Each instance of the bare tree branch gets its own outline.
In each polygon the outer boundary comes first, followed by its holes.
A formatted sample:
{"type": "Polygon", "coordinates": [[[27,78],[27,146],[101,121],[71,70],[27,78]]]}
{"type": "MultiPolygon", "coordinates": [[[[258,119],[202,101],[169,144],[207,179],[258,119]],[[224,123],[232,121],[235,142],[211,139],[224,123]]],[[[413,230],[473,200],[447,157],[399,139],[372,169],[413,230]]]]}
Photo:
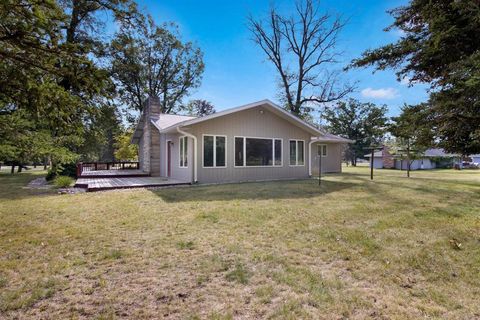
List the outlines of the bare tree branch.
{"type": "Polygon", "coordinates": [[[275,66],[279,74],[282,98],[285,102],[286,108],[294,114],[301,115],[309,109],[303,104],[310,103],[319,104],[334,101],[343,98],[354,90],[354,85],[339,85],[340,81],[338,72],[333,72],[329,69],[337,63],[341,53],[336,50],[337,43],[339,35],[345,24],[340,17],[334,17],[328,13],[320,14],[318,2],[313,0],[305,0],[297,2],[294,16],[281,16],[274,8],[270,9],[268,20],[256,20],[251,15],[248,19],[248,25],[253,37],[253,41],[260,47],[267,57],[275,66]]]}

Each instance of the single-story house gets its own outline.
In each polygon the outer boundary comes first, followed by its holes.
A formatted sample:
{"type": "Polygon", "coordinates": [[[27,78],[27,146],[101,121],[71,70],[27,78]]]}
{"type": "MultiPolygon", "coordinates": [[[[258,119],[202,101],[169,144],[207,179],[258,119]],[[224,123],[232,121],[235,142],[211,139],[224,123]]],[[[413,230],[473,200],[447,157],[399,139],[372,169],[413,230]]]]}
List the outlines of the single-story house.
{"type": "MultiPolygon", "coordinates": [[[[443,149],[437,148],[432,148],[426,150],[421,156],[417,156],[416,159],[410,160],[410,170],[425,170],[446,167],[451,167],[456,164],[461,165],[461,158],[459,155],[446,153],[443,149]]],[[[384,147],[383,150],[375,152],[374,155],[373,167],[378,169],[385,168],[393,168],[402,170],[406,170],[408,165],[408,160],[398,156],[390,154],[387,147],[384,147]],[[394,164],[392,167],[392,160],[394,164]]],[[[369,154],[364,157],[370,158],[372,154],[369,154]]]]}
{"type": "Polygon", "coordinates": [[[139,155],[140,169],[152,176],[160,176],[195,183],[214,183],[306,178],[318,173],[319,154],[321,155],[322,172],[341,172],[342,151],[345,144],[351,141],[324,131],[307,123],[268,100],[260,101],[197,118],[189,116],[160,113],[160,104],[158,98],[149,97],[133,135],[132,142],[139,145],[139,155]]]}
{"type": "MultiPolygon", "coordinates": [[[[387,146],[383,146],[382,149],[374,152],[373,163],[373,168],[377,169],[386,168],[394,168],[395,166],[394,157],[390,153],[387,146]]],[[[368,159],[370,165],[370,163],[371,153],[370,153],[364,156],[368,159]]]]}
{"type": "Polygon", "coordinates": [[[473,154],[475,155],[471,155],[470,158],[471,158],[473,163],[478,164],[480,164],[480,154],[473,154]]]}

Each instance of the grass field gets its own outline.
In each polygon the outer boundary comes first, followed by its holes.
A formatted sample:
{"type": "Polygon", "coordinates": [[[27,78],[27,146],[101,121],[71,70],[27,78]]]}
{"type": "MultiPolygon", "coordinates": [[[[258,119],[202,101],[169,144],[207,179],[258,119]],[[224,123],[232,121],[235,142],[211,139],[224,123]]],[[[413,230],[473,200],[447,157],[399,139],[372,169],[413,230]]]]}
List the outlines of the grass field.
{"type": "Polygon", "coordinates": [[[0,174],[0,318],[105,319],[126,318],[219,319],[297,318],[350,319],[409,319],[428,318],[471,319],[480,318],[480,171],[443,171],[413,172],[411,180],[404,177],[404,172],[377,170],[375,182],[369,181],[368,168],[346,168],[343,174],[327,176],[320,188],[315,180],[187,187],[158,190],[127,190],[59,196],[52,191],[22,189],[26,182],[44,173],[37,171],[13,175],[0,174]]]}

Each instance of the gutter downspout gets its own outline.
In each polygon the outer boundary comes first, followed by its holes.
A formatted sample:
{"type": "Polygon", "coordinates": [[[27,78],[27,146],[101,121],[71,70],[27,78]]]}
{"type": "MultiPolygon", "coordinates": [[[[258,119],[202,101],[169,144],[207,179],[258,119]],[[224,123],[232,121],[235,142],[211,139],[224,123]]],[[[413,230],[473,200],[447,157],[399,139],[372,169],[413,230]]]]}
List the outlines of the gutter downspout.
{"type": "Polygon", "coordinates": [[[197,177],[197,154],[197,138],[193,135],[180,129],[180,127],[175,128],[177,129],[178,133],[179,133],[192,138],[193,140],[194,150],[193,173],[193,183],[197,183],[198,182],[197,177]]]}
{"type": "Polygon", "coordinates": [[[309,164],[308,168],[309,172],[309,176],[312,177],[312,144],[316,142],[318,142],[319,141],[311,137],[311,141],[309,143],[309,164]]]}

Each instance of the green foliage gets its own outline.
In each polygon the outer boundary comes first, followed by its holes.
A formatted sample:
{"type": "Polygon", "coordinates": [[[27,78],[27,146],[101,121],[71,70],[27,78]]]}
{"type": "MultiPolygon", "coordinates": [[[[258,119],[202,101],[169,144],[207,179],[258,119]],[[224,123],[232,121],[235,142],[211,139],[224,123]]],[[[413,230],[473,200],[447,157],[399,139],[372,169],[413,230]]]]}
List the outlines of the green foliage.
{"type": "Polygon", "coordinates": [[[404,149],[408,148],[414,151],[409,158],[414,159],[416,155],[420,155],[427,149],[433,146],[434,142],[434,130],[432,116],[428,107],[426,104],[418,104],[420,105],[409,106],[405,105],[402,109],[400,116],[396,117],[392,117],[392,122],[389,127],[389,129],[393,136],[396,137],[397,149],[404,149]]]}
{"type": "Polygon", "coordinates": [[[107,117],[98,117],[105,114],[102,109],[114,92],[107,70],[103,69],[99,63],[104,56],[102,37],[98,31],[102,29],[105,15],[98,15],[100,11],[112,13],[117,21],[130,21],[138,15],[135,3],[129,0],[111,0],[96,2],[93,6],[91,1],[84,0],[68,1],[19,1],[5,0],[0,5],[0,20],[2,24],[0,31],[0,99],[0,156],[2,160],[21,164],[32,161],[44,161],[48,158],[52,163],[52,175],[56,176],[57,166],[62,163],[74,161],[79,153],[88,159],[92,153],[100,158],[110,153],[110,161],[113,156],[114,127],[107,117]],[[107,145],[107,150],[103,150],[102,145],[107,145]]]}
{"type": "Polygon", "coordinates": [[[110,45],[110,52],[112,56],[111,71],[116,84],[121,101],[133,111],[141,111],[148,96],[160,97],[161,109],[162,113],[171,113],[180,107],[181,100],[190,93],[191,89],[198,87],[204,70],[203,53],[190,42],[182,43],[177,28],[174,24],[159,26],[155,24],[150,16],[140,22],[135,28],[128,24],[123,24],[110,45]]]}
{"type": "Polygon", "coordinates": [[[57,176],[54,180],[54,185],[58,188],[67,188],[73,185],[74,181],[75,180],[70,177],[66,176],[57,176]]]}
{"type": "Polygon", "coordinates": [[[477,33],[480,28],[480,4],[474,0],[454,1],[411,0],[409,4],[390,11],[396,21],[386,30],[399,29],[405,34],[395,43],[386,45],[376,49],[366,51],[361,58],[353,61],[352,66],[357,67],[373,65],[379,70],[395,67],[399,79],[408,78],[411,84],[419,82],[428,84],[433,89],[427,106],[433,126],[435,126],[435,135],[440,141],[440,145],[448,151],[454,153],[471,154],[480,152],[480,38],[477,33]]]}
{"type": "Polygon", "coordinates": [[[116,105],[105,102],[101,104],[96,112],[91,117],[90,121],[85,124],[84,138],[85,140],[81,147],[77,151],[82,155],[80,160],[87,161],[97,161],[110,162],[115,160],[115,145],[117,140],[121,135],[123,130],[123,126],[121,122],[121,117],[116,105]]]}
{"type": "Polygon", "coordinates": [[[192,116],[201,117],[203,116],[212,114],[216,112],[215,108],[212,103],[206,100],[198,99],[194,100],[191,100],[187,105],[182,108],[188,115],[192,116]]]}
{"type": "Polygon", "coordinates": [[[131,143],[131,139],[133,134],[133,130],[128,130],[119,136],[118,135],[115,145],[115,159],[122,161],[136,161],[138,158],[138,146],[131,143]]]}
{"type": "Polygon", "coordinates": [[[65,163],[61,164],[58,168],[58,175],[62,176],[66,176],[74,178],[76,178],[77,163],[75,162],[68,162],[70,163],[65,163]]]}
{"type": "Polygon", "coordinates": [[[47,173],[46,177],[44,178],[48,181],[51,181],[55,179],[58,176],[57,171],[58,170],[54,169],[50,168],[47,173]]]}
{"type": "Polygon", "coordinates": [[[361,157],[367,153],[366,148],[373,144],[377,144],[383,139],[386,129],[387,119],[385,115],[387,110],[386,106],[379,107],[372,103],[362,103],[351,98],[350,100],[337,102],[335,106],[331,108],[325,108],[321,115],[323,119],[327,122],[327,127],[330,132],[355,141],[354,143],[348,145],[345,154],[346,158],[351,161],[355,166],[357,157],[361,157]]]}

